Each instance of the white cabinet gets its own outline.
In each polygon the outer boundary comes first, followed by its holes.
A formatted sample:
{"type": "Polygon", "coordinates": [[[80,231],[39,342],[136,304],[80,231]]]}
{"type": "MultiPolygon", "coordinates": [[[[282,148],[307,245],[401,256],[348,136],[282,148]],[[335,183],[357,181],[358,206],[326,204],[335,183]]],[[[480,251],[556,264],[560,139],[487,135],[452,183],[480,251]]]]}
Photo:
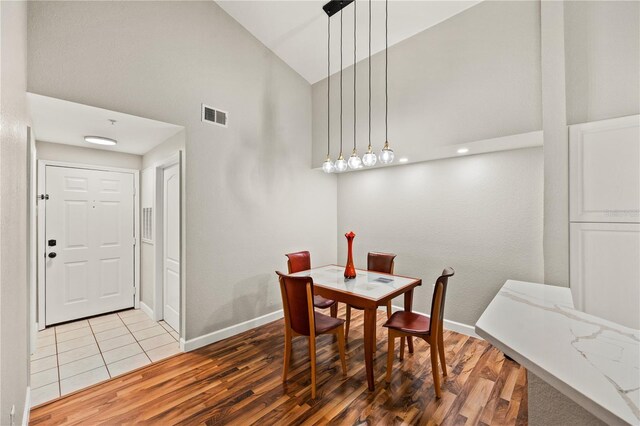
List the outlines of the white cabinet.
{"type": "Polygon", "coordinates": [[[570,126],[570,221],[575,222],[637,222],[640,218],[640,115],[570,126]]]}
{"type": "Polygon", "coordinates": [[[572,223],[570,227],[571,237],[571,284],[575,307],[581,310],[632,328],[640,329],[640,224],[618,223],[572,223]]]}
{"type": "Polygon", "coordinates": [[[570,284],[576,307],[583,311],[635,329],[640,329],[640,116],[632,116],[570,126],[570,177],[570,284]]]}

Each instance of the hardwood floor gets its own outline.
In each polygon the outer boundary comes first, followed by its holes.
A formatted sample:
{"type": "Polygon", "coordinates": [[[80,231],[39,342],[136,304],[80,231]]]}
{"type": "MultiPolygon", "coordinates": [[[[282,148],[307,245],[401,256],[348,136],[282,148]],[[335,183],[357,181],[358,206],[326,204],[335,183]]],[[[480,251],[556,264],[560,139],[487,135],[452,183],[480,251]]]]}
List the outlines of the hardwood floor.
{"type": "MultiPolygon", "coordinates": [[[[330,335],[318,337],[318,394],[315,400],[310,399],[310,376],[306,341],[300,337],[294,339],[289,380],[285,385],[281,380],[284,339],[284,322],[280,320],[189,353],[181,354],[33,409],[31,413],[31,424],[130,424],[134,423],[167,424],[247,425],[252,424],[404,424],[449,425],[475,424],[527,425],[527,385],[526,370],[484,341],[448,331],[444,334],[448,374],[443,380],[443,398],[436,400],[432,381],[429,349],[424,342],[416,341],[414,354],[406,354],[404,361],[395,360],[392,383],[387,387],[384,380],[386,369],[386,330],[379,327],[375,367],[376,392],[368,392],[364,368],[362,332],[363,317],[361,312],[354,312],[347,350],[348,377],[341,375],[337,344],[330,335]]],[[[377,324],[382,325],[387,315],[380,311],[377,324]]],[[[344,305],[338,314],[344,319],[344,305]]]]}

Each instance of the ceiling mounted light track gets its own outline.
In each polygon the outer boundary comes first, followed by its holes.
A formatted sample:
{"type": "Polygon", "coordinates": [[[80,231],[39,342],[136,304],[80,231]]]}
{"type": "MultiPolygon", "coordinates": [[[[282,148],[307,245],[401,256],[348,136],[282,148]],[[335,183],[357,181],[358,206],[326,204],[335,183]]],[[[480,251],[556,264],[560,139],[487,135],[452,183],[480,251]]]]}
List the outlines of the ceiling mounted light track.
{"type": "Polygon", "coordinates": [[[330,17],[339,12],[345,7],[352,3],[355,0],[333,0],[323,5],[323,9],[328,16],[330,17]]]}

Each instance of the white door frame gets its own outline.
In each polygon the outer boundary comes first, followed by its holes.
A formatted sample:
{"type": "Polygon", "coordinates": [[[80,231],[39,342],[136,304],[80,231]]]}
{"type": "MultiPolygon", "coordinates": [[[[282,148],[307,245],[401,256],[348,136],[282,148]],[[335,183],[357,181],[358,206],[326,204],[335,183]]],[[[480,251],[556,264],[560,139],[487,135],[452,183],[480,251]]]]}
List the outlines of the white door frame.
{"type": "Polygon", "coordinates": [[[38,329],[42,331],[45,327],[45,258],[46,248],[45,205],[40,198],[46,193],[46,166],[52,166],[85,169],[100,171],[127,173],[133,174],[134,186],[134,236],[135,240],[134,257],[134,287],[135,291],[134,302],[134,308],[138,309],[140,302],[140,291],[139,287],[140,277],[140,246],[139,223],[140,219],[139,190],[139,170],[112,167],[108,166],[99,166],[80,163],[76,163],[45,160],[38,160],[38,174],[37,178],[38,184],[37,192],[38,204],[37,208],[38,212],[37,234],[38,238],[38,303],[38,329]]]}
{"type": "Polygon", "coordinates": [[[179,239],[180,243],[180,315],[179,321],[180,330],[176,330],[181,337],[183,336],[182,330],[184,322],[184,261],[183,251],[184,249],[183,232],[182,225],[184,218],[183,199],[184,201],[184,181],[182,160],[182,152],[178,151],[173,155],[155,164],[155,188],[154,207],[155,211],[154,226],[155,239],[154,262],[154,316],[156,321],[163,319],[164,305],[164,271],[163,271],[164,259],[164,170],[174,165],[179,164],[180,188],[180,221],[179,239]]]}

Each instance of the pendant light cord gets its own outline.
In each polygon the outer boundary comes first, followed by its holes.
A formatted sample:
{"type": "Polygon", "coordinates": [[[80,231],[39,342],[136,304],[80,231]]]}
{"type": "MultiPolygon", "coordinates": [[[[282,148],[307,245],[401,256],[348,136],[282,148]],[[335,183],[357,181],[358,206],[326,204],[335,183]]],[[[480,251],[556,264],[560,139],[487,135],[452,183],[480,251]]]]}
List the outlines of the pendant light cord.
{"type": "Polygon", "coordinates": [[[388,140],[388,0],[385,0],[385,144],[388,140]]]}
{"type": "Polygon", "coordinates": [[[354,110],[353,123],[354,127],[353,131],[354,135],[354,153],[356,149],[356,129],[357,117],[356,106],[357,102],[356,95],[357,69],[356,71],[357,57],[357,28],[356,24],[357,18],[357,0],[354,0],[354,59],[353,72],[354,76],[353,81],[354,81],[353,88],[353,104],[354,110]]]}
{"type": "Polygon", "coordinates": [[[368,147],[371,151],[371,18],[372,14],[371,9],[372,2],[369,0],[369,37],[368,41],[369,45],[368,72],[368,80],[369,84],[368,91],[368,115],[369,133],[368,137],[369,141],[368,147]]]}
{"type": "Polygon", "coordinates": [[[328,27],[327,58],[327,157],[331,156],[330,155],[330,75],[331,77],[330,70],[330,27],[331,29],[330,22],[330,17],[328,16],[328,27]]]}
{"type": "Polygon", "coordinates": [[[343,12],[344,11],[340,10],[340,157],[342,157],[343,147],[343,12]]]}

